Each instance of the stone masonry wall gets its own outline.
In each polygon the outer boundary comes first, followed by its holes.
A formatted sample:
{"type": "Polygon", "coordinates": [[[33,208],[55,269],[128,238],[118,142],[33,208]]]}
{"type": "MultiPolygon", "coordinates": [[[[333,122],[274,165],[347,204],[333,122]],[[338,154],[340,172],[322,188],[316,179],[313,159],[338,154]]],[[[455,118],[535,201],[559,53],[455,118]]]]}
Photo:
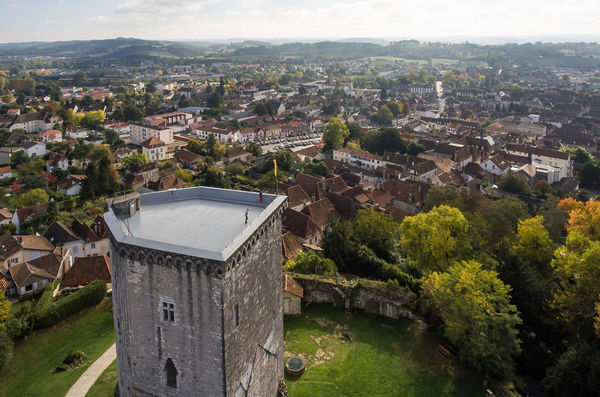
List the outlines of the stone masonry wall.
{"type": "Polygon", "coordinates": [[[227,396],[276,397],[278,383],[283,377],[283,308],[281,254],[281,211],[276,211],[235,255],[237,265],[223,278],[223,290],[224,300],[223,307],[227,396]],[[236,304],[238,308],[239,324],[235,324],[235,310],[236,304]]]}
{"type": "Polygon", "coordinates": [[[184,258],[171,254],[120,245],[111,240],[112,280],[114,292],[113,296],[120,396],[177,396],[197,395],[199,390],[203,396],[224,396],[224,371],[222,313],[222,281],[216,277],[213,271],[219,265],[195,258],[184,258]],[[167,387],[165,365],[168,358],[172,360],[177,370],[177,389],[167,387]],[[173,303],[175,308],[175,322],[164,321],[162,314],[162,302],[173,303]]]}
{"type": "Polygon", "coordinates": [[[408,308],[416,300],[416,295],[408,289],[396,286],[390,289],[385,282],[377,282],[368,280],[365,284],[353,280],[330,278],[309,275],[293,274],[294,278],[303,285],[304,291],[303,303],[307,304],[314,303],[331,303],[335,306],[348,310],[358,310],[397,319],[399,318],[420,319],[408,308]]]}

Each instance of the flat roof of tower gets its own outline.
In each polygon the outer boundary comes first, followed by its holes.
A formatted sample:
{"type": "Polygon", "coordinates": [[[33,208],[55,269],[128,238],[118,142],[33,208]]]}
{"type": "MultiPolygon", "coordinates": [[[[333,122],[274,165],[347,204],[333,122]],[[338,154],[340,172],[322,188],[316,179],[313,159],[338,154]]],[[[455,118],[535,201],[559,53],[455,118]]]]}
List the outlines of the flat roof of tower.
{"type": "Polygon", "coordinates": [[[285,202],[286,196],[263,194],[262,204],[258,201],[260,193],[203,187],[190,188],[140,194],[140,209],[131,216],[116,215],[111,207],[105,215],[106,224],[118,242],[153,249],[221,261],[225,261],[257,230],[260,225],[285,202]],[[248,223],[245,223],[245,213],[248,208],[248,223]]]}

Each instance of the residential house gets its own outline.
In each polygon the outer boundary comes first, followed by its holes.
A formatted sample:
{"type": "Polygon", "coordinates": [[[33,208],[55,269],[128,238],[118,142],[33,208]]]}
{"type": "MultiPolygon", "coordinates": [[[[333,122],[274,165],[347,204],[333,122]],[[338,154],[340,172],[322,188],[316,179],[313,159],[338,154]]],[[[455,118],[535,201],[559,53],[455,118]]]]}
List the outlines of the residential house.
{"type": "Polygon", "coordinates": [[[569,153],[551,149],[541,148],[520,144],[507,144],[506,149],[507,153],[514,155],[528,158],[530,163],[536,166],[538,174],[542,174],[547,181],[551,184],[573,175],[573,161],[569,153]]]}
{"type": "Polygon", "coordinates": [[[23,149],[29,158],[30,157],[40,157],[45,155],[47,151],[45,143],[37,141],[31,141],[33,142],[28,142],[24,144],[23,145],[23,149]]]}
{"type": "Polygon", "coordinates": [[[58,130],[46,130],[48,131],[44,131],[39,134],[42,141],[42,142],[47,143],[53,143],[62,142],[62,132],[58,130]]]}
{"type": "Polygon", "coordinates": [[[0,225],[8,224],[11,223],[13,215],[8,209],[4,208],[2,209],[0,209],[0,225]]]}
{"type": "Polygon", "coordinates": [[[9,164],[8,166],[0,167],[0,179],[12,178],[12,172],[11,167],[9,164]]]}
{"type": "Polygon", "coordinates": [[[244,127],[246,128],[242,128],[239,132],[239,142],[241,143],[245,143],[254,142],[256,138],[256,133],[254,129],[255,128],[248,127],[244,127]]]}
{"type": "Polygon", "coordinates": [[[110,259],[105,255],[98,255],[100,256],[84,257],[79,257],[75,259],[73,265],[63,278],[61,286],[65,288],[75,288],[84,286],[97,279],[104,280],[107,284],[107,288],[111,289],[111,280],[110,259]]]}
{"type": "Polygon", "coordinates": [[[154,137],[152,137],[141,143],[142,148],[142,152],[146,155],[149,161],[153,162],[158,161],[162,161],[167,159],[165,143],[162,141],[154,137]]]}
{"type": "Polygon", "coordinates": [[[249,153],[246,152],[243,147],[233,147],[227,150],[224,155],[224,161],[227,165],[235,160],[247,161],[248,159],[249,153]]]}
{"type": "Polygon", "coordinates": [[[56,152],[51,152],[48,157],[48,160],[46,160],[46,171],[50,173],[55,169],[66,170],[69,168],[69,162],[68,158],[61,154],[56,152]]]}
{"type": "Polygon", "coordinates": [[[506,173],[510,170],[511,166],[510,162],[506,160],[502,154],[497,154],[492,157],[486,160],[481,163],[481,167],[486,171],[492,174],[497,175],[502,175],[506,173]]]}
{"type": "Polygon", "coordinates": [[[13,237],[17,240],[21,248],[22,252],[22,261],[25,262],[50,254],[55,248],[53,244],[43,236],[29,235],[14,235],[13,237]]]}
{"type": "Polygon", "coordinates": [[[172,189],[176,189],[183,188],[187,187],[187,183],[182,180],[175,175],[168,175],[170,176],[161,177],[155,182],[151,181],[147,183],[148,188],[155,191],[163,191],[172,189]]]}
{"type": "Polygon", "coordinates": [[[13,132],[16,129],[22,129],[27,133],[34,133],[46,131],[52,129],[54,125],[63,121],[62,118],[52,113],[42,111],[40,112],[35,112],[22,114],[16,117],[8,127],[9,131],[13,132]]]}
{"type": "Polygon", "coordinates": [[[376,155],[366,152],[348,149],[346,148],[333,149],[333,159],[350,165],[355,166],[362,168],[366,168],[375,169],[380,166],[384,165],[384,159],[382,156],[376,155]]]}
{"type": "Polygon", "coordinates": [[[319,226],[312,220],[310,216],[298,211],[288,208],[284,210],[282,223],[283,228],[296,236],[302,244],[307,244],[320,245],[322,238],[322,232],[319,226]]]}
{"type": "Polygon", "coordinates": [[[184,168],[194,170],[198,170],[205,161],[205,157],[192,152],[185,149],[181,149],[175,152],[175,158],[184,168]]]}
{"type": "Polygon", "coordinates": [[[16,234],[20,234],[20,226],[26,222],[38,216],[47,211],[48,207],[48,203],[43,203],[32,206],[23,208],[16,210],[13,214],[12,222],[16,228],[16,234]]]}
{"type": "Polygon", "coordinates": [[[294,185],[287,188],[286,192],[288,199],[288,207],[297,211],[302,211],[307,204],[311,202],[310,196],[304,191],[300,185],[294,185]]]}
{"type": "Polygon", "coordinates": [[[54,277],[46,271],[38,268],[28,263],[19,263],[9,268],[8,273],[14,285],[14,290],[19,297],[25,294],[36,290],[54,281],[54,277]]]}
{"type": "Polygon", "coordinates": [[[77,235],[82,242],[83,240],[83,251],[78,255],[73,254],[74,257],[105,255],[109,255],[109,242],[106,228],[103,217],[97,216],[91,226],[74,219],[71,224],[71,229],[75,235],[77,235]]]}
{"type": "Polygon", "coordinates": [[[81,186],[85,177],[85,175],[70,174],[65,177],[55,185],[59,192],[60,192],[66,196],[77,196],[81,191],[81,186]]]}

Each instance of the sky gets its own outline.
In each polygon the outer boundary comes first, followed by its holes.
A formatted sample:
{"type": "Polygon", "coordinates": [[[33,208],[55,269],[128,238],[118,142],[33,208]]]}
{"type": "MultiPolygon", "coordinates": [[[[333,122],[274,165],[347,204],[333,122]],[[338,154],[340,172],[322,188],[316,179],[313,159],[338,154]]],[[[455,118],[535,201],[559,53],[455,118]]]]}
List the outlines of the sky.
{"type": "Polygon", "coordinates": [[[79,40],[127,37],[161,40],[206,40],[238,38],[261,39],[303,38],[308,39],[372,38],[395,39],[432,39],[444,41],[463,41],[471,37],[474,43],[495,37],[513,41],[532,41],[538,37],[553,40],[569,35],[569,41],[588,41],[600,37],[600,0],[337,0],[76,0],[0,0],[4,18],[0,28],[0,42],[79,40]]]}

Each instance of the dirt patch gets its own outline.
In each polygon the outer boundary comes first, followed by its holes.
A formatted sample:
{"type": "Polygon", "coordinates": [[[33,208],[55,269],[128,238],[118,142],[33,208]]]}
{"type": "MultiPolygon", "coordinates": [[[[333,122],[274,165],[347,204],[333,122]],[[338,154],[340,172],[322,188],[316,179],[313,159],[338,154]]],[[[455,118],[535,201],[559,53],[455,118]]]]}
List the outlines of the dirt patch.
{"type": "Polygon", "coordinates": [[[321,327],[330,327],[335,325],[337,324],[333,321],[326,318],[319,317],[314,319],[321,327]]]}

